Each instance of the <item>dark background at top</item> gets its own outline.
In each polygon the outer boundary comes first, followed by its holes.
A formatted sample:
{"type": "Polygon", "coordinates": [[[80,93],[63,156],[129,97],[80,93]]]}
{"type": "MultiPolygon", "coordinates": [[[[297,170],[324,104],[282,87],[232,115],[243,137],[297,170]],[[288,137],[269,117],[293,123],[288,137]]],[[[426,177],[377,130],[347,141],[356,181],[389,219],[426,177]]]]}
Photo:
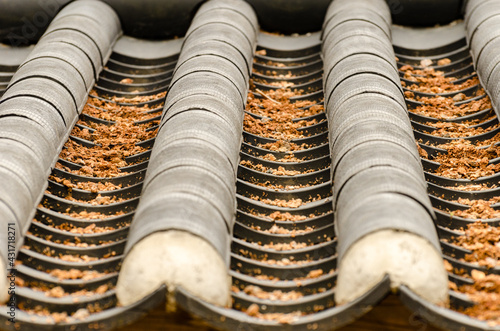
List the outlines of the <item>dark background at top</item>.
{"type": "MultiPolygon", "coordinates": [[[[182,36],[188,28],[192,18],[204,0],[103,0],[114,8],[120,17],[124,33],[131,36],[147,39],[167,39],[177,36],[182,36]]],[[[41,36],[52,19],[62,7],[73,0],[23,0],[19,1],[5,0],[0,0],[0,41],[14,46],[35,43],[41,36]]],[[[276,32],[285,34],[313,32],[321,30],[322,25],[326,11],[331,0],[245,0],[253,6],[256,11],[262,29],[271,32],[276,32]]],[[[402,25],[421,26],[432,26],[438,24],[446,24],[461,17],[464,0],[386,0],[393,16],[393,23],[402,25]]]]}

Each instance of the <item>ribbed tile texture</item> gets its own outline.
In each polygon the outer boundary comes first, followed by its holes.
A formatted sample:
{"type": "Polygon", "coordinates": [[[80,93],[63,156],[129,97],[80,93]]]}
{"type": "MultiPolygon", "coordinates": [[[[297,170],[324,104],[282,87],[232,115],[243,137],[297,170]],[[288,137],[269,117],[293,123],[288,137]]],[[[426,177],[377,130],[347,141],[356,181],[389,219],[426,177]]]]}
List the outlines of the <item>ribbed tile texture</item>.
{"type": "MultiPolygon", "coordinates": [[[[121,32],[119,20],[113,10],[105,4],[97,1],[81,1],[67,7],[58,14],[28,57],[19,67],[11,79],[0,102],[0,154],[0,177],[3,184],[0,189],[0,215],[1,225],[5,230],[9,222],[15,224],[15,247],[19,249],[34,213],[34,208],[39,202],[46,184],[46,179],[65,140],[83,108],[87,94],[104,62],[110,54],[112,45],[121,32]],[[100,30],[101,25],[107,26],[104,34],[100,30]]],[[[0,251],[3,258],[7,258],[7,231],[1,231],[0,241],[1,245],[0,251]]]]}

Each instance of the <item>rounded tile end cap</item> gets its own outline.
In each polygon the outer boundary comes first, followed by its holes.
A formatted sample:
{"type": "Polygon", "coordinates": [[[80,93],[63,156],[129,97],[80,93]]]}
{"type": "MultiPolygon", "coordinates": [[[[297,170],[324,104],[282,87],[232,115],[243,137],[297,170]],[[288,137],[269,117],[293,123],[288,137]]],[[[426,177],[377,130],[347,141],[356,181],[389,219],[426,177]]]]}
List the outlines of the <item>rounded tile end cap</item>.
{"type": "Polygon", "coordinates": [[[10,282],[7,276],[7,271],[4,259],[0,259],[0,303],[5,303],[9,300],[9,296],[8,292],[9,288],[9,282],[10,282]]]}
{"type": "Polygon", "coordinates": [[[335,299],[337,304],[345,304],[363,295],[384,278],[387,273],[391,280],[391,289],[398,289],[401,285],[405,285],[415,293],[431,303],[439,305],[447,305],[449,300],[448,295],[448,279],[441,254],[434,246],[425,239],[412,233],[390,230],[380,230],[364,237],[350,247],[340,262],[335,299]]]}
{"type": "Polygon", "coordinates": [[[230,306],[231,302],[230,290],[231,280],[225,263],[223,259],[213,246],[203,239],[184,231],[170,230],[155,233],[143,239],[134,246],[124,260],[116,288],[116,292],[119,302],[123,305],[129,305],[139,300],[153,292],[163,284],[170,290],[181,287],[204,301],[220,306],[230,306]]]}

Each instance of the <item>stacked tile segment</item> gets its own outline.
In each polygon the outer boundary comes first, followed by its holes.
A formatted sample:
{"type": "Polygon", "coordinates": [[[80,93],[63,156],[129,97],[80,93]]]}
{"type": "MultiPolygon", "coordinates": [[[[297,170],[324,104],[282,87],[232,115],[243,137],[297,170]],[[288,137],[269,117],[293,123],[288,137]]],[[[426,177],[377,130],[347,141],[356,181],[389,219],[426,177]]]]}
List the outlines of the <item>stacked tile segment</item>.
{"type": "Polygon", "coordinates": [[[390,276],[393,289],[405,284],[416,293],[434,303],[447,303],[447,277],[443,266],[438,238],[433,222],[434,213],[426,191],[426,185],[417,149],[413,137],[391,43],[390,26],[390,13],[385,1],[347,1],[337,0],[330,6],[325,19],[323,34],[323,56],[325,64],[325,106],[330,126],[330,142],[332,161],[332,177],[334,181],[333,205],[336,217],[336,231],[338,238],[338,276],[335,300],[339,304],[347,303],[363,295],[386,275],[390,276]]]}
{"type": "Polygon", "coordinates": [[[198,11],[187,33],[169,90],[159,131],[144,184],[142,197],[132,224],[124,262],[117,286],[117,296],[124,305],[134,302],[164,284],[171,288],[179,286],[210,302],[220,305],[230,305],[229,248],[236,209],[236,174],[239,157],[244,110],[258,26],[256,17],[251,7],[246,2],[230,0],[214,0],[206,3],[198,11]]]}

